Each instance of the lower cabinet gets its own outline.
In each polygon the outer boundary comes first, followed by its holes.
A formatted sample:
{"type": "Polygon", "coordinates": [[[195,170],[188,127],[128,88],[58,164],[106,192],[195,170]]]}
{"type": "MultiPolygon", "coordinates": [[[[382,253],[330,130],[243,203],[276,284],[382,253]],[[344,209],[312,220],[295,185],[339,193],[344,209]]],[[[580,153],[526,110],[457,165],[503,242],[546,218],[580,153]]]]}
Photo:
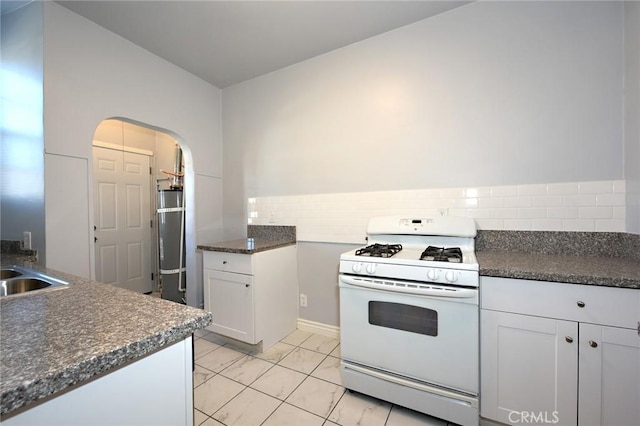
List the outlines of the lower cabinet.
{"type": "Polygon", "coordinates": [[[253,276],[236,273],[205,269],[205,273],[206,303],[205,309],[215,313],[212,323],[208,329],[235,339],[252,344],[256,344],[255,323],[253,276]]]}
{"type": "Polygon", "coordinates": [[[533,416],[565,425],[575,425],[577,420],[578,368],[578,324],[574,322],[494,311],[481,310],[481,416],[508,424],[527,423],[526,418],[533,416]]]}
{"type": "Polygon", "coordinates": [[[640,330],[601,326],[590,324],[580,324],[579,375],[579,409],[578,416],[580,425],[640,425],[640,330]]]}
{"type": "Polygon", "coordinates": [[[262,350],[266,350],[274,344],[296,329],[298,313],[297,247],[293,245],[250,254],[245,254],[207,251],[203,253],[204,300],[205,310],[212,312],[212,324],[206,329],[225,336],[254,345],[262,342],[262,350]]]}
{"type": "Polygon", "coordinates": [[[549,423],[563,425],[584,425],[623,426],[640,424],[640,335],[637,326],[640,315],[640,290],[612,288],[483,277],[481,283],[481,416],[507,424],[549,423]],[[599,324],[590,323],[596,317],[599,324]]]}

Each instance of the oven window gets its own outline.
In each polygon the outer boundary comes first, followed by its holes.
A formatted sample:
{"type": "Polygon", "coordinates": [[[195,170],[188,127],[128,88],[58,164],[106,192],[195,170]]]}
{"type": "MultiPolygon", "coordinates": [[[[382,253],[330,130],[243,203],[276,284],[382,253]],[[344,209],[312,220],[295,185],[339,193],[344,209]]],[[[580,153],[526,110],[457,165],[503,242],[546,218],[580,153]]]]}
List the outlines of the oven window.
{"type": "Polygon", "coordinates": [[[438,336],[438,312],[434,310],[410,305],[396,303],[376,301],[369,301],[369,323],[373,325],[401,330],[425,335],[434,336],[438,336]]]}

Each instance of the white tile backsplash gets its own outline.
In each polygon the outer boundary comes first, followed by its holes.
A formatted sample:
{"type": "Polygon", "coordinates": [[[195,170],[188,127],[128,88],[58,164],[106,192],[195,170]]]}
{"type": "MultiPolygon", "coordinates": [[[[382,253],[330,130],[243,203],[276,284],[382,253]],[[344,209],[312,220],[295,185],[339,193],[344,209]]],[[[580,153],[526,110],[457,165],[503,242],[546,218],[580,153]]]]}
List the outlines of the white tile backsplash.
{"type": "Polygon", "coordinates": [[[598,194],[596,197],[596,201],[598,206],[625,206],[625,193],[605,193],[603,194],[598,194]]]}
{"type": "Polygon", "coordinates": [[[547,184],[547,195],[563,195],[578,194],[578,183],[556,183],[552,184],[547,184]]]}
{"type": "Polygon", "coordinates": [[[563,205],[568,206],[592,206],[596,205],[596,195],[565,195],[563,198],[563,205]]]}
{"type": "Polygon", "coordinates": [[[578,190],[580,194],[594,194],[611,193],[613,190],[613,181],[596,181],[594,182],[584,182],[578,184],[578,190]]]}
{"type": "Polygon", "coordinates": [[[421,216],[426,215],[449,215],[470,217],[474,218],[479,229],[508,230],[625,232],[625,182],[621,180],[609,181],[581,182],[483,187],[429,189],[351,193],[314,194],[293,196],[257,197],[248,199],[248,222],[257,225],[296,225],[298,240],[363,244],[366,233],[366,227],[370,217],[389,215],[421,216]]]}

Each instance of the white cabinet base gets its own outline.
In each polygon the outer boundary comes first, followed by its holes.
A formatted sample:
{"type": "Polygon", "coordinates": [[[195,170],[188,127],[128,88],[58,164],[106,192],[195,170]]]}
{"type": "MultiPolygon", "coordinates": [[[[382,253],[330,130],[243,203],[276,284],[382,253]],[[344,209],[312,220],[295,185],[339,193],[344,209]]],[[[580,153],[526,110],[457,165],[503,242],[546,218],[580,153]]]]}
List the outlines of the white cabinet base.
{"type": "Polygon", "coordinates": [[[578,328],[577,323],[566,321],[486,310],[481,310],[482,331],[481,336],[481,415],[507,424],[523,423],[524,419],[533,417],[554,420],[563,425],[575,425],[577,417],[577,380],[578,328]]]}
{"type": "Polygon", "coordinates": [[[296,245],[292,245],[250,254],[243,254],[208,251],[203,252],[204,301],[206,310],[212,313],[213,321],[207,330],[253,345],[262,343],[262,351],[267,350],[280,340],[296,329],[298,313],[297,249],[296,245]]]}
{"type": "Polygon", "coordinates": [[[636,330],[587,324],[580,324],[580,352],[579,363],[580,367],[579,384],[580,404],[579,413],[580,425],[640,425],[640,336],[636,330]]]}
{"type": "Polygon", "coordinates": [[[76,386],[58,396],[49,399],[2,421],[2,426],[52,426],[56,425],[75,426],[121,426],[146,425],[189,426],[193,425],[192,337],[184,340],[81,385],[76,386]]]}
{"type": "Polygon", "coordinates": [[[598,426],[621,425],[640,425],[640,334],[637,327],[640,316],[640,290],[488,277],[481,277],[481,416],[509,424],[550,422],[561,425],[598,426]],[[525,412],[526,418],[517,414],[525,412]]]}

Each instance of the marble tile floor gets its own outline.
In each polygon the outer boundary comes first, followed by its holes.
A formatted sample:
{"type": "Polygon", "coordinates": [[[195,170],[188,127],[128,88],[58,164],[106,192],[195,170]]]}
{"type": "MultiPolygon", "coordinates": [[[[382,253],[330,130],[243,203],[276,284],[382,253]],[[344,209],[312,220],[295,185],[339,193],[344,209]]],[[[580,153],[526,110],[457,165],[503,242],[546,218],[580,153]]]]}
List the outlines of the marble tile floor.
{"type": "Polygon", "coordinates": [[[213,333],[201,329],[194,335],[195,360],[194,383],[194,424],[206,426],[333,426],[337,425],[380,426],[423,426],[427,425],[448,426],[445,421],[358,393],[347,391],[342,387],[339,367],[340,357],[340,348],[338,340],[318,334],[297,330],[263,353],[252,353],[250,349],[234,346],[213,333]]]}

